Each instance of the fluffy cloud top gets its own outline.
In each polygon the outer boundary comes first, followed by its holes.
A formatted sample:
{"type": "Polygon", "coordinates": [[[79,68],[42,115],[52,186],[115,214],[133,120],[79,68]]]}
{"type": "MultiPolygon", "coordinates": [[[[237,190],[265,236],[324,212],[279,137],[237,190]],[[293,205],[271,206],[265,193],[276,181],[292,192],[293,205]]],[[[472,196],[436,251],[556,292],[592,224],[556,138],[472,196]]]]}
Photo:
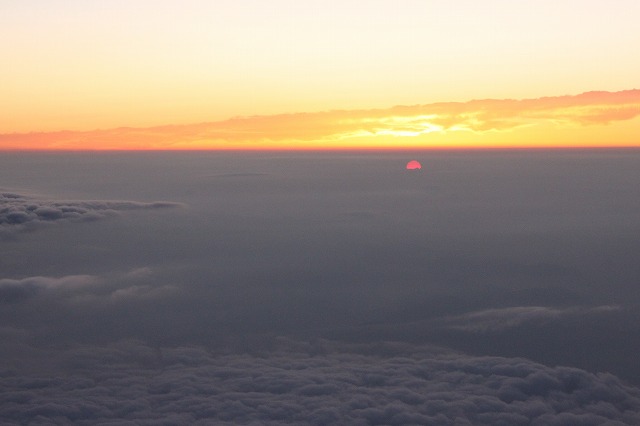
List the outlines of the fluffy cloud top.
{"type": "Polygon", "coordinates": [[[0,280],[0,303],[11,304],[20,303],[39,296],[47,296],[49,303],[58,297],[69,301],[93,304],[104,302],[123,302],[134,299],[146,299],[168,295],[176,289],[170,285],[153,285],[153,274],[149,268],[139,268],[126,273],[116,273],[109,276],[83,275],[73,275],[58,277],[37,276],[18,279],[4,278],[0,280]]]}
{"type": "Polygon", "coordinates": [[[284,341],[278,348],[252,355],[238,354],[216,355],[199,347],[154,348],[135,342],[122,343],[108,347],[79,347],[64,354],[66,364],[73,367],[74,374],[19,375],[4,371],[0,387],[0,418],[6,424],[36,424],[49,422],[83,424],[191,424],[276,424],[288,423],[326,425],[330,424],[449,425],[634,425],[640,423],[640,392],[608,374],[595,375],[575,368],[547,367],[527,360],[495,357],[471,357],[445,351],[401,345],[351,346],[323,341],[312,344],[284,341]]]}
{"type": "Polygon", "coordinates": [[[118,212],[130,210],[161,209],[179,206],[179,203],[165,202],[157,202],[147,203],[131,201],[114,201],[110,200],[102,201],[95,200],[85,201],[56,201],[39,199],[12,192],[1,192],[0,197],[0,234],[23,229],[36,227],[43,224],[61,221],[87,221],[99,219],[119,214],[118,212]]]}

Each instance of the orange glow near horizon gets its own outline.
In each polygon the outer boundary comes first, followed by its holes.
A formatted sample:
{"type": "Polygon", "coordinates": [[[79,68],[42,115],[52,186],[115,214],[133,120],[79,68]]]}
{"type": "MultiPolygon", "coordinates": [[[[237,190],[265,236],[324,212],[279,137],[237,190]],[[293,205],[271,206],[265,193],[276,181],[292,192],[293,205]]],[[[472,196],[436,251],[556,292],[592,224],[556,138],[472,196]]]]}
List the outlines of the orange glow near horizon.
{"type": "Polygon", "coordinates": [[[360,110],[340,110],[323,112],[244,117],[215,122],[186,125],[173,125],[145,128],[121,128],[81,132],[67,131],[0,135],[0,148],[7,150],[249,150],[386,149],[498,148],[605,147],[627,147],[640,146],[640,90],[628,90],[619,92],[589,92],[574,96],[565,96],[520,100],[481,100],[394,107],[386,109],[360,110]]]}
{"type": "Polygon", "coordinates": [[[640,55],[635,54],[640,36],[640,0],[540,0],[525,3],[509,0],[347,0],[320,2],[313,0],[115,0],[107,2],[64,0],[49,2],[26,0],[0,2],[0,150],[377,149],[408,149],[522,147],[639,146],[638,134],[640,55]]]}

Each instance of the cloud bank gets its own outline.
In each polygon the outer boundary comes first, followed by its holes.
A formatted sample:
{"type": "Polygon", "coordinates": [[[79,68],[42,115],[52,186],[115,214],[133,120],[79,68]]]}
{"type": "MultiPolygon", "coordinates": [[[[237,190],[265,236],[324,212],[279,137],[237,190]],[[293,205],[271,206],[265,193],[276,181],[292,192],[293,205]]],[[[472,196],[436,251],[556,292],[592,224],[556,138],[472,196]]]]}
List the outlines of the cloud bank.
{"type": "Polygon", "coordinates": [[[0,236],[28,229],[33,229],[39,226],[56,222],[69,221],[90,221],[118,215],[121,211],[162,209],[180,206],[182,204],[170,202],[157,202],[147,203],[131,201],[101,201],[97,200],[87,201],[56,201],[39,199],[12,192],[0,192],[0,236]]]}
{"type": "Polygon", "coordinates": [[[280,340],[274,348],[252,354],[216,354],[199,347],[154,348],[135,341],[122,342],[104,347],[77,347],[57,354],[63,365],[74,370],[72,374],[41,373],[24,375],[4,370],[0,384],[0,417],[6,424],[71,423],[80,425],[97,424],[235,424],[278,424],[287,423],[325,425],[335,424],[442,425],[613,425],[638,424],[640,420],[640,390],[622,384],[616,377],[606,374],[595,375],[575,368],[547,367],[524,359],[493,357],[473,357],[428,347],[414,347],[403,344],[349,345],[326,341],[306,342],[280,340]]]}
{"type": "Polygon", "coordinates": [[[113,211],[127,219],[83,223],[83,216],[2,225],[8,232],[59,223],[0,245],[0,424],[435,424],[639,424],[638,385],[640,381],[637,354],[640,347],[637,285],[639,150],[554,152],[430,152],[421,157],[427,174],[405,173],[406,153],[160,153],[74,154],[8,153],[0,158],[3,185],[7,188],[31,188],[11,193],[4,206],[76,206],[83,201],[49,200],[61,187],[83,199],[174,200],[187,202],[190,208],[147,210],[134,202],[113,211]]]}
{"type": "Polygon", "coordinates": [[[188,125],[174,125],[145,128],[123,128],[82,132],[67,131],[47,133],[9,134],[0,135],[0,148],[11,149],[173,149],[210,148],[223,149],[285,147],[361,146],[381,145],[373,139],[381,137],[387,146],[401,145],[406,138],[431,134],[442,135],[452,132],[457,135],[464,133],[481,133],[489,131],[505,131],[540,125],[552,125],[559,129],[587,125],[601,125],[633,119],[640,115],[640,90],[635,89],[617,92],[594,91],[577,95],[518,100],[508,99],[489,99],[464,102],[448,102],[367,110],[342,110],[312,113],[300,113],[236,118],[223,121],[188,125]]]}
{"type": "Polygon", "coordinates": [[[517,327],[527,323],[543,323],[562,320],[567,317],[580,317],[597,315],[620,310],[620,306],[603,305],[589,308],[579,307],[558,308],[539,306],[521,306],[470,312],[462,315],[446,317],[438,320],[433,324],[448,329],[471,332],[495,332],[517,327]]]}
{"type": "Polygon", "coordinates": [[[40,276],[36,277],[30,277],[23,279],[0,279],[0,303],[13,303],[25,300],[33,297],[42,292],[52,291],[55,292],[72,292],[93,286],[96,282],[96,277],[88,275],[74,275],[59,278],[45,277],[40,276]]]}
{"type": "MultiPolygon", "coordinates": [[[[94,308],[104,303],[125,303],[132,300],[144,300],[168,296],[175,290],[174,286],[153,283],[156,278],[150,268],[145,267],[122,273],[113,273],[107,276],[87,275],[71,275],[58,277],[40,276],[28,277],[20,279],[4,278],[0,279],[0,304],[14,304],[23,303],[38,297],[45,297],[48,301],[42,302],[40,306],[60,300],[73,303],[79,303],[94,308]]],[[[67,304],[65,309],[72,308],[67,304]]]]}

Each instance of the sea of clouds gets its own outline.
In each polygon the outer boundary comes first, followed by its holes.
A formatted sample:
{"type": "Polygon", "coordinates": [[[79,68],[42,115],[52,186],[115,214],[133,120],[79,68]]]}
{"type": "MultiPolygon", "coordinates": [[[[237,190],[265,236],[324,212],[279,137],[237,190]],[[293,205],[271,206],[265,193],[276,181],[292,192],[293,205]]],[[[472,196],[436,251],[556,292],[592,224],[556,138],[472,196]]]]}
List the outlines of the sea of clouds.
{"type": "Polygon", "coordinates": [[[640,425],[640,369],[637,362],[640,331],[637,290],[639,159],[612,151],[605,156],[589,154],[445,153],[423,162],[425,175],[406,175],[404,161],[391,162],[386,154],[267,154],[135,154],[51,156],[14,154],[0,160],[0,424],[116,424],[181,425],[185,424],[590,425],[640,425]]]}
{"type": "Polygon", "coordinates": [[[141,424],[145,425],[194,424],[277,424],[496,425],[634,425],[640,423],[640,391],[609,374],[594,374],[575,368],[545,366],[525,359],[496,357],[474,357],[439,348],[386,343],[363,345],[353,345],[327,341],[304,342],[276,338],[269,349],[240,353],[216,353],[200,347],[155,348],[138,341],[124,341],[108,346],[86,346],[54,351],[56,370],[25,374],[4,370],[0,387],[0,416],[4,424],[141,424]]]}

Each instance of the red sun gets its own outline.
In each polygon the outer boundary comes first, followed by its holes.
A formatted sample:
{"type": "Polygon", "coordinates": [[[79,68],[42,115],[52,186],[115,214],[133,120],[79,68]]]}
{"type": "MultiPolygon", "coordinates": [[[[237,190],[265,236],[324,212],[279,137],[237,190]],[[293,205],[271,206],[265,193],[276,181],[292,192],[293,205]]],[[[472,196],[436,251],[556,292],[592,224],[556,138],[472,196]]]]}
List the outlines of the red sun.
{"type": "Polygon", "coordinates": [[[412,160],[407,163],[406,168],[408,170],[417,170],[421,169],[421,163],[415,160],[412,160]]]}

